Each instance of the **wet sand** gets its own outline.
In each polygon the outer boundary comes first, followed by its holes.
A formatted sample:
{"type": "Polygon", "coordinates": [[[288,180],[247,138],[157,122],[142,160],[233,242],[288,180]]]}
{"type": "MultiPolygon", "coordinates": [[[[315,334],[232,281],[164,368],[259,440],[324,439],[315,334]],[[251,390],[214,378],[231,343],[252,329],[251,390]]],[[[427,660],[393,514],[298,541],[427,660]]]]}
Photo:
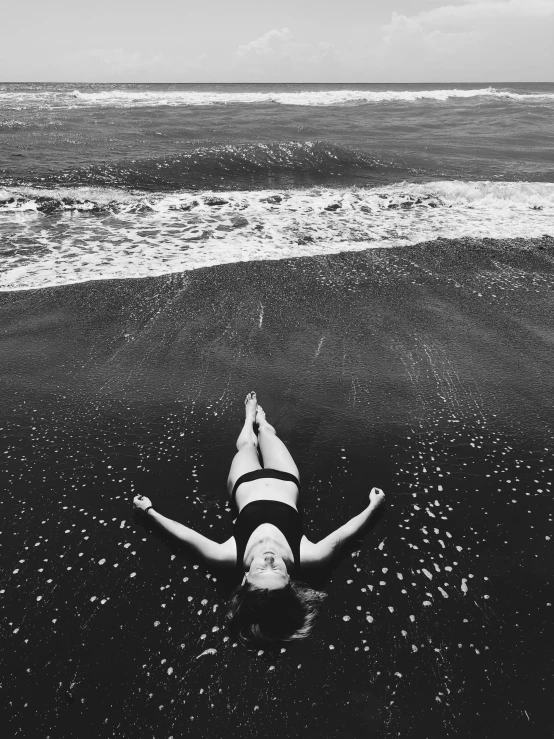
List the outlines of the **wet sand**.
{"type": "Polygon", "coordinates": [[[424,246],[274,262],[241,263],[160,278],[93,283],[1,295],[0,389],[4,450],[1,541],[4,564],[0,597],[5,735],[17,737],[283,737],[312,736],[333,738],[551,736],[552,648],[552,439],[554,384],[554,243],[546,239],[532,242],[438,242],[424,246]],[[235,582],[205,568],[144,527],[130,507],[134,493],[148,494],[162,511],[221,541],[230,535],[231,515],[225,504],[225,481],[241,422],[243,397],[252,388],[295,457],[302,475],[305,526],[311,539],[320,538],[363,508],[373,484],[386,490],[387,510],[363,539],[322,580],[329,595],[312,639],[275,652],[247,654],[229,640],[224,625],[225,599],[235,582]]]}

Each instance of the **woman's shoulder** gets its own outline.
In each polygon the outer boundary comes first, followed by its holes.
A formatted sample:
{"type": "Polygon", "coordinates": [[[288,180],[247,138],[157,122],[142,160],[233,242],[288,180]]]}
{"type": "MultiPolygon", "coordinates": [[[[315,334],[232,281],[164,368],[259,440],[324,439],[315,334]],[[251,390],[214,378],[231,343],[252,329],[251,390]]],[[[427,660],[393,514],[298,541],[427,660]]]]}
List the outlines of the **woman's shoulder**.
{"type": "Polygon", "coordinates": [[[228,540],[218,545],[216,556],[214,558],[215,562],[214,563],[224,567],[232,567],[236,566],[237,560],[237,548],[234,536],[231,536],[228,540]]]}
{"type": "Polygon", "coordinates": [[[300,543],[300,559],[302,567],[311,568],[324,567],[333,555],[333,548],[329,541],[325,539],[316,543],[312,542],[303,536],[300,543]]]}

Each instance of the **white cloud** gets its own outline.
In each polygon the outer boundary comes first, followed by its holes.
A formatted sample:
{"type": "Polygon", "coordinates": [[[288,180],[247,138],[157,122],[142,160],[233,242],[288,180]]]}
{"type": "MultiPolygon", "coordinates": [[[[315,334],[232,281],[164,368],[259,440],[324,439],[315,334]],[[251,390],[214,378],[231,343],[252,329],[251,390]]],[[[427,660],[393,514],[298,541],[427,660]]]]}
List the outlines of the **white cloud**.
{"type": "Polygon", "coordinates": [[[459,5],[445,5],[410,15],[393,12],[389,23],[382,27],[380,43],[366,55],[371,64],[391,77],[404,73],[404,81],[434,79],[449,81],[471,79],[545,79],[554,77],[554,55],[548,34],[554,30],[554,0],[509,0],[499,1],[467,0],[459,5]]]}
{"type": "Polygon", "coordinates": [[[490,20],[497,21],[515,18],[542,18],[554,15],[554,0],[510,0],[503,2],[495,2],[476,0],[461,5],[450,5],[442,6],[426,12],[421,13],[417,16],[422,23],[429,25],[447,26],[452,25],[457,26],[490,20]]]}
{"type": "Polygon", "coordinates": [[[241,60],[259,56],[286,55],[293,43],[290,31],[287,27],[280,30],[274,29],[269,31],[260,37],[244,45],[240,45],[235,53],[235,57],[241,60]]]}
{"type": "Polygon", "coordinates": [[[326,42],[304,42],[296,40],[289,29],[285,27],[281,29],[272,29],[258,38],[238,47],[233,55],[238,68],[248,75],[250,79],[255,78],[266,81],[275,80],[300,81],[325,80],[329,78],[329,74],[336,71],[340,66],[336,58],[334,44],[326,42]]]}
{"type": "Polygon", "coordinates": [[[436,32],[447,33],[444,29],[460,29],[451,31],[451,34],[468,32],[468,28],[478,32],[482,23],[528,19],[546,18],[554,16],[554,0],[510,0],[506,2],[482,2],[478,0],[474,0],[462,5],[451,5],[443,6],[411,16],[404,15],[393,12],[390,23],[384,26],[385,38],[385,43],[390,43],[396,34],[417,33],[423,34],[436,32]]]}

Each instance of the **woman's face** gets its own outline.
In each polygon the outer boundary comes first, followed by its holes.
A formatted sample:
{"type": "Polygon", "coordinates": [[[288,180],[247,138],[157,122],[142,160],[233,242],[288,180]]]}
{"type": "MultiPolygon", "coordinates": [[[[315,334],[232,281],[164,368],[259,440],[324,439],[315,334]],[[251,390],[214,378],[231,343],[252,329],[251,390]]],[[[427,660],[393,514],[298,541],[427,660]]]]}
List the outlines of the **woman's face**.
{"type": "Polygon", "coordinates": [[[245,580],[255,587],[267,589],[280,589],[288,585],[290,579],[285,562],[279,555],[272,552],[265,552],[253,558],[248,572],[245,576],[245,580]]]}

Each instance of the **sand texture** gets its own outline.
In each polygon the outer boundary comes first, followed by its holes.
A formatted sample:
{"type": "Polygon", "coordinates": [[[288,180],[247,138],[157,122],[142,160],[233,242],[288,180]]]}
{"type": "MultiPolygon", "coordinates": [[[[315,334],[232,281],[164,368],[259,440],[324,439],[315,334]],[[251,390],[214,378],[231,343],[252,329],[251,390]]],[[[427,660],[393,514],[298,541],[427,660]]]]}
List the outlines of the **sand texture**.
{"type": "Polygon", "coordinates": [[[322,737],[328,739],[552,736],[552,504],[554,364],[554,243],[542,241],[441,241],[422,246],[266,262],[238,263],[162,277],[87,283],[34,291],[0,294],[0,382],[3,477],[0,536],[3,563],[0,595],[3,725],[6,737],[105,738],[322,737]],[[222,542],[231,532],[231,515],[225,504],[225,481],[241,422],[243,397],[252,388],[295,457],[302,476],[305,529],[312,540],[325,535],[363,508],[373,484],[387,492],[387,509],[371,529],[319,582],[329,594],[312,640],[253,655],[232,644],[224,625],[225,599],[235,582],[186,556],[132,514],[133,494],[148,494],[163,512],[222,542]]]}

